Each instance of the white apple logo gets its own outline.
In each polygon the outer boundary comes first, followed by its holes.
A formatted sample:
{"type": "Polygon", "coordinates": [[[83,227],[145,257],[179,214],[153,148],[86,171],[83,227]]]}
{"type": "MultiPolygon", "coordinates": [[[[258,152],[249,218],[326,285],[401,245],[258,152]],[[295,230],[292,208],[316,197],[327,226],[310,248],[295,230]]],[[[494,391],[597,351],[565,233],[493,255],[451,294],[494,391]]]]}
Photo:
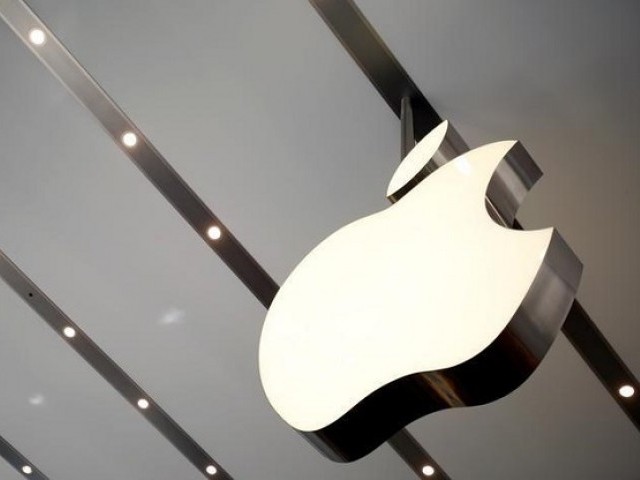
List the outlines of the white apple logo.
{"type": "MultiPolygon", "coordinates": [[[[268,311],[260,342],[259,363],[263,387],[272,406],[282,418],[333,460],[350,461],[364,456],[405,425],[423,415],[444,408],[485,403],[500,398],[519,386],[539,363],[556,336],[574,298],[581,273],[581,264],[554,229],[521,232],[498,225],[486,210],[485,195],[503,220],[512,221],[521,199],[541,174],[519,143],[506,140],[477,148],[438,168],[389,208],[351,223],[332,234],[305,257],[286,280],[268,311]]],[[[429,162],[443,138],[448,124],[443,123],[414,148],[397,170],[389,186],[389,196],[401,189],[429,162]]]]}

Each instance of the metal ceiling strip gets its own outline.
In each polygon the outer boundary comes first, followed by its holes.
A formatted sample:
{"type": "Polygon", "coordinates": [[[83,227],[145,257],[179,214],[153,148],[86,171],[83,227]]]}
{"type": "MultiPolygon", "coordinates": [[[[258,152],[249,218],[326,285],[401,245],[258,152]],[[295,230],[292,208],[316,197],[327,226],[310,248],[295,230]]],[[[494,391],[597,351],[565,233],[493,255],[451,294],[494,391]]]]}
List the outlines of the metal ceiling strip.
{"type": "Polygon", "coordinates": [[[629,417],[636,427],[640,431],[640,385],[637,379],[618,355],[578,301],[574,302],[562,329],[563,333],[609,392],[620,407],[629,417]],[[635,390],[635,396],[628,398],[621,396],[618,391],[623,385],[631,385],[635,390]]]}
{"type": "Polygon", "coordinates": [[[0,277],[72,348],[136,409],[185,457],[205,476],[223,480],[232,480],[231,476],[175,421],[113,360],[32,281],[0,249],[0,277]],[[139,399],[146,399],[149,406],[143,409],[138,406],[139,399]],[[217,472],[214,476],[206,472],[207,466],[214,466],[217,472]],[[70,337],[65,335],[64,330],[72,327],[74,335],[70,337]]]}
{"type": "Polygon", "coordinates": [[[432,467],[434,471],[429,477],[439,480],[452,480],[435,460],[420,444],[406,429],[402,429],[389,439],[388,443],[401,458],[405,461],[418,477],[422,478],[426,476],[424,468],[432,467]]]}
{"type": "Polygon", "coordinates": [[[0,456],[4,458],[19,474],[31,480],[48,480],[48,477],[31,462],[12,445],[4,438],[0,435],[0,456]],[[29,467],[26,471],[22,468],[29,467]]]}
{"type": "MultiPolygon", "coordinates": [[[[400,117],[403,97],[409,97],[413,112],[415,136],[417,141],[440,123],[441,118],[437,113],[393,55],[356,5],[353,0],[309,0],[313,6],[395,113],[400,117]]],[[[625,364],[578,301],[576,299],[563,328],[563,332],[607,390],[636,427],[640,430],[640,385],[637,379],[625,364]],[[631,385],[635,390],[636,394],[628,399],[620,396],[618,389],[624,385],[631,385]]],[[[452,159],[456,152],[454,148],[448,154],[452,159]]],[[[523,228],[516,221],[513,228],[523,228]]]]}
{"type": "Polygon", "coordinates": [[[180,176],[153,145],[27,5],[21,0],[0,0],[0,16],[41,61],[95,117],[120,148],[183,217],[258,299],[264,305],[268,307],[278,288],[275,282],[180,176]],[[29,33],[38,28],[44,33],[45,41],[40,44],[33,44],[29,38],[29,33]],[[128,131],[138,136],[135,146],[129,148],[123,145],[122,138],[128,131]],[[218,226],[222,232],[219,239],[210,239],[206,233],[211,226],[218,226]]]}
{"type": "Polygon", "coordinates": [[[401,113],[402,98],[408,98],[412,105],[416,138],[419,140],[432,130],[432,125],[438,125],[442,120],[434,109],[353,1],[349,0],[310,0],[311,4],[323,19],[390,107],[400,119],[401,113]]]}

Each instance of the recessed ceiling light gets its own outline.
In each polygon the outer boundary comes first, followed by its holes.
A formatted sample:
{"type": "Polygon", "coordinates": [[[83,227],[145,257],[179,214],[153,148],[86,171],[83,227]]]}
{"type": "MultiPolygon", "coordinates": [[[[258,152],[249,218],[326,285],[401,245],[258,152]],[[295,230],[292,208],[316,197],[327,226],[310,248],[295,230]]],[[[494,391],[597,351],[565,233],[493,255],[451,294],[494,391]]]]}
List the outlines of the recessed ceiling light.
{"type": "Polygon", "coordinates": [[[26,465],[22,467],[22,472],[28,475],[32,473],[32,467],[28,465],[26,465]]]}
{"type": "Polygon", "coordinates": [[[137,136],[135,133],[131,132],[127,132],[122,135],[122,142],[126,147],[130,148],[134,147],[137,143],[137,136]]]}
{"type": "Polygon", "coordinates": [[[66,337],[71,338],[75,337],[76,333],[75,329],[69,326],[68,326],[63,329],[63,333],[66,337]]]}
{"type": "Polygon", "coordinates": [[[217,472],[217,468],[213,465],[208,465],[205,470],[207,474],[211,475],[215,475],[217,472]]]}
{"type": "Polygon", "coordinates": [[[30,42],[34,45],[39,46],[45,43],[46,39],[46,35],[45,35],[44,31],[38,28],[33,28],[35,29],[30,30],[28,36],[30,42]]]}
{"type": "Polygon", "coordinates": [[[137,401],[137,404],[140,409],[146,409],[149,407],[149,403],[147,399],[142,398],[137,401]]]}
{"type": "Polygon", "coordinates": [[[207,235],[210,239],[215,240],[219,239],[220,238],[222,233],[220,228],[217,226],[211,226],[207,231],[207,235]]]}
{"type": "Polygon", "coordinates": [[[623,397],[628,398],[633,396],[635,392],[635,389],[630,385],[625,385],[619,388],[619,394],[623,397]]]}
{"type": "Polygon", "coordinates": [[[430,465],[425,465],[422,469],[422,473],[426,476],[431,476],[435,473],[435,469],[430,465]]]}

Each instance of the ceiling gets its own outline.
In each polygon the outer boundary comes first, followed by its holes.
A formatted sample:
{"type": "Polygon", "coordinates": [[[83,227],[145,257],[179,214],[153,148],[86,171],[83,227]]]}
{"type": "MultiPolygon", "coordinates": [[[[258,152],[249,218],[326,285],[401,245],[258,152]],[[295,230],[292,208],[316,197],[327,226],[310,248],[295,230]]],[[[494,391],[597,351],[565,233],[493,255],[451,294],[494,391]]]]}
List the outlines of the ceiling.
{"type": "MultiPolygon", "coordinates": [[[[327,479],[338,480],[412,478],[412,472],[386,445],[355,464],[335,464],[323,458],[276,416],[263,395],[257,371],[257,345],[265,310],[132,164],[96,123],[4,24],[0,22],[0,247],[236,479],[327,479]]],[[[383,193],[399,159],[400,123],[308,3],[300,0],[137,1],[29,0],[29,4],[279,284],[312,246],[346,223],[387,206],[383,193]]],[[[637,153],[640,134],[640,5],[633,1],[592,1],[360,0],[358,5],[441,115],[451,120],[471,146],[509,138],[521,139],[545,173],[518,215],[527,227],[556,226],[586,265],[578,298],[634,373],[640,376],[640,301],[638,275],[640,271],[640,164],[637,153]]],[[[198,472],[4,284],[0,284],[0,433],[53,479],[202,479],[198,472]]],[[[562,336],[526,385],[505,399],[486,406],[438,413],[416,421],[409,429],[454,479],[640,479],[640,435],[562,336]]],[[[0,479],[17,480],[21,476],[0,461],[0,479]]]]}

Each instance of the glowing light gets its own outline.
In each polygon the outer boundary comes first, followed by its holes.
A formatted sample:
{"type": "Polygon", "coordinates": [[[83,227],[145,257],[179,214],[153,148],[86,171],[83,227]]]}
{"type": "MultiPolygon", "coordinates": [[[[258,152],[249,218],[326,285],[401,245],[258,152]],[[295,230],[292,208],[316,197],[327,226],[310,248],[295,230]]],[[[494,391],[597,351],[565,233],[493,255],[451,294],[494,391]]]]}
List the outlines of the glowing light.
{"type": "Polygon", "coordinates": [[[63,333],[67,338],[71,338],[75,337],[76,333],[75,329],[71,327],[68,326],[63,329],[63,333]]]}
{"type": "Polygon", "coordinates": [[[620,386],[619,393],[622,397],[629,398],[633,396],[635,392],[635,389],[630,385],[625,385],[621,387],[620,386]]]}
{"type": "Polygon", "coordinates": [[[143,398],[137,401],[137,404],[140,409],[147,409],[149,406],[149,401],[143,398]]]}
{"type": "Polygon", "coordinates": [[[207,474],[211,475],[215,475],[217,472],[217,468],[213,465],[208,465],[205,470],[207,474]]]}
{"type": "Polygon", "coordinates": [[[32,473],[32,467],[28,465],[26,465],[22,467],[22,472],[28,475],[32,473]]]}
{"type": "Polygon", "coordinates": [[[207,235],[210,239],[214,240],[218,240],[221,236],[222,233],[220,228],[217,226],[211,226],[207,231],[207,235]]]}
{"type": "Polygon", "coordinates": [[[43,404],[44,404],[44,400],[45,400],[43,395],[38,393],[28,398],[29,403],[34,406],[39,406],[43,404]]]}
{"type": "Polygon", "coordinates": [[[34,45],[39,46],[44,44],[46,40],[46,36],[42,29],[37,28],[33,28],[35,29],[30,30],[28,36],[30,42],[34,45]]]}
{"type": "Polygon", "coordinates": [[[422,473],[426,476],[430,476],[434,475],[435,471],[435,470],[431,465],[427,465],[422,468],[422,473]]]}
{"type": "Polygon", "coordinates": [[[159,322],[162,325],[166,325],[166,326],[183,323],[185,321],[186,313],[185,311],[177,308],[171,307],[160,317],[159,322]]]}
{"type": "Polygon", "coordinates": [[[122,137],[122,142],[126,147],[130,148],[134,147],[137,143],[137,137],[135,133],[131,132],[126,132],[122,137]]]}

